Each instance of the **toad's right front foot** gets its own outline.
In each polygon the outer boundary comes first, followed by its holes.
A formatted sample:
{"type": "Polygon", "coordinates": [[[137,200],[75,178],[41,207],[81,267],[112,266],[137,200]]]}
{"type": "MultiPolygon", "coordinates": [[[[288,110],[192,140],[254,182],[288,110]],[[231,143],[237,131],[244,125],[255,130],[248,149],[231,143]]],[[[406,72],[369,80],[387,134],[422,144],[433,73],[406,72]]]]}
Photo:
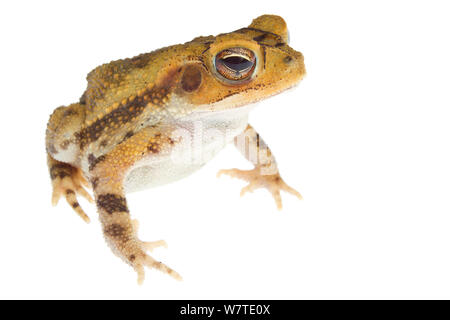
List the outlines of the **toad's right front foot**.
{"type": "Polygon", "coordinates": [[[87,182],[79,169],[74,167],[69,164],[56,161],[52,159],[54,161],[49,165],[53,188],[52,203],[55,206],[58,202],[61,196],[64,195],[65,199],[74,210],[85,222],[89,223],[90,219],[81,207],[77,199],[77,194],[82,196],[92,203],[93,200],[89,193],[84,189],[83,185],[88,186],[87,182]]]}

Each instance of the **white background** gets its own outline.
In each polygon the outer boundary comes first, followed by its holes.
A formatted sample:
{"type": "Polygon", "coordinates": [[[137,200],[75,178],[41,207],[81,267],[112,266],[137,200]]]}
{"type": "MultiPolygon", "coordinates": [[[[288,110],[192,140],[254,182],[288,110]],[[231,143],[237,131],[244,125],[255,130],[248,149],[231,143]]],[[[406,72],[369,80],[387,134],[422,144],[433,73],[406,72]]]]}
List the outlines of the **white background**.
{"type": "Polygon", "coordinates": [[[1,149],[0,298],[329,298],[450,298],[450,62],[448,1],[232,1],[146,1],[27,1],[2,2],[0,6],[1,56],[1,149]],[[226,178],[216,179],[215,174],[220,168],[251,168],[231,145],[200,171],[177,183],[129,195],[128,200],[132,215],[141,222],[140,237],[145,240],[166,239],[169,249],[158,249],[152,254],[182,274],[184,281],[178,282],[156,271],[147,270],[144,286],[137,286],[135,272],[112,254],[105,244],[94,206],[81,202],[93,221],[87,226],[63,200],[55,209],[50,204],[51,186],[46,165],[44,134],[48,117],[55,107],[77,101],[86,87],[85,75],[99,64],[187,41],[197,36],[231,31],[248,25],[252,19],[263,13],[280,14],[287,21],[291,37],[291,46],[304,54],[308,75],[297,89],[261,102],[251,115],[250,121],[274,151],[284,179],[304,195],[303,202],[284,193],[284,211],[278,212],[272,199],[264,189],[240,198],[239,193],[245,182],[226,178]]]}

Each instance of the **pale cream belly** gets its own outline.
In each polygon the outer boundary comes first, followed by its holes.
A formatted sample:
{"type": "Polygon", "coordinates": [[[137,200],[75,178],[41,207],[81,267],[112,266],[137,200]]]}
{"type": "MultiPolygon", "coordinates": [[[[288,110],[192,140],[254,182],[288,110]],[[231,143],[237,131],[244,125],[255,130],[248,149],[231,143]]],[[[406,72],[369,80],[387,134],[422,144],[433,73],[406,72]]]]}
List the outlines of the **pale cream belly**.
{"type": "Polygon", "coordinates": [[[200,117],[190,118],[178,123],[176,126],[180,128],[174,138],[181,137],[180,142],[171,151],[166,154],[160,155],[152,155],[138,162],[130,171],[125,179],[124,183],[125,193],[133,192],[166,184],[183,178],[198,170],[206,163],[210,160],[238,135],[244,131],[248,122],[248,114],[249,108],[242,108],[242,110],[225,111],[210,114],[200,117]]]}

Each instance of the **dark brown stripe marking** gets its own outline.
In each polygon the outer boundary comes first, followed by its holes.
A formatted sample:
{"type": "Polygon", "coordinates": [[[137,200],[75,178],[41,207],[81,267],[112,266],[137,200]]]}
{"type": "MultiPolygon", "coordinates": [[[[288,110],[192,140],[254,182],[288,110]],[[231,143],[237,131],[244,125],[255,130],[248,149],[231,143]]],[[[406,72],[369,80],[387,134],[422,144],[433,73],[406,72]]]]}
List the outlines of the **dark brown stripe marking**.
{"type": "Polygon", "coordinates": [[[124,138],[124,140],[129,138],[133,136],[134,135],[133,131],[128,131],[130,132],[127,132],[124,138]]]}
{"type": "Polygon", "coordinates": [[[134,132],[132,131],[130,131],[126,133],[121,142],[122,143],[133,136],[134,134],[134,132]]]}
{"type": "Polygon", "coordinates": [[[242,33],[248,30],[259,32],[264,34],[268,34],[272,35],[277,38],[281,40],[282,40],[281,36],[272,32],[267,31],[251,27],[245,27],[247,28],[242,28],[235,31],[236,32],[242,33]]]}
{"type": "Polygon", "coordinates": [[[97,206],[101,209],[105,210],[108,214],[111,214],[117,212],[124,212],[128,213],[129,212],[127,207],[126,200],[124,197],[114,194],[102,194],[98,196],[97,202],[97,206]]]}
{"type": "Polygon", "coordinates": [[[260,47],[263,49],[263,61],[264,59],[263,66],[264,71],[266,68],[266,48],[263,46],[260,47]]]}
{"type": "Polygon", "coordinates": [[[92,188],[95,190],[97,188],[99,180],[99,178],[94,178],[91,180],[92,188]]]}
{"type": "Polygon", "coordinates": [[[70,108],[68,108],[68,109],[64,111],[63,116],[63,117],[67,117],[79,114],[77,112],[77,111],[70,108]]]}
{"type": "Polygon", "coordinates": [[[80,98],[79,101],[80,104],[85,105],[86,103],[86,91],[85,91],[80,98]]]}
{"type": "Polygon", "coordinates": [[[106,157],[103,155],[97,158],[92,154],[89,154],[88,159],[89,167],[89,171],[92,171],[98,163],[102,162],[106,157]]]}
{"type": "Polygon", "coordinates": [[[289,63],[294,59],[290,56],[286,56],[283,60],[287,65],[289,63]]]}
{"type": "Polygon", "coordinates": [[[112,237],[122,237],[125,233],[126,229],[122,226],[118,224],[111,224],[104,229],[104,233],[109,236],[112,237]]]}
{"type": "Polygon", "coordinates": [[[104,147],[103,148],[107,146],[108,145],[108,141],[106,140],[102,140],[100,143],[100,147],[104,147]]]}
{"type": "Polygon", "coordinates": [[[48,147],[47,151],[51,154],[53,155],[58,153],[58,151],[55,147],[53,143],[50,143],[48,146],[48,147]]]}
{"type": "Polygon", "coordinates": [[[163,89],[151,89],[153,90],[148,90],[133,99],[127,99],[127,102],[123,104],[100,119],[97,120],[89,126],[82,129],[80,132],[76,133],[76,137],[79,138],[81,150],[88,144],[97,141],[106,127],[113,129],[119,129],[124,124],[131,122],[133,118],[136,118],[143,113],[147,104],[152,102],[154,105],[156,100],[150,98],[155,94],[159,99],[157,100],[161,105],[161,98],[167,95],[167,90],[163,89]]]}
{"type": "Polygon", "coordinates": [[[161,151],[159,145],[157,144],[151,144],[147,146],[147,151],[154,154],[159,153],[161,151]]]}
{"type": "MultiPolygon", "coordinates": [[[[205,62],[204,61],[203,57],[200,56],[198,59],[205,70],[208,71],[208,68],[205,62]]],[[[180,70],[181,72],[181,67],[180,70]]]]}
{"type": "Polygon", "coordinates": [[[57,163],[52,166],[50,170],[50,176],[52,180],[53,180],[59,177],[61,179],[62,179],[67,176],[71,176],[73,172],[73,168],[71,165],[63,163],[57,163]]]}
{"type": "Polygon", "coordinates": [[[201,53],[203,54],[207,52],[210,48],[211,44],[215,42],[212,41],[208,41],[210,42],[206,42],[204,43],[206,47],[205,50],[201,53]]]}
{"type": "Polygon", "coordinates": [[[285,48],[283,48],[286,44],[281,36],[277,34],[268,31],[262,30],[256,28],[246,27],[248,28],[244,28],[234,31],[240,33],[244,33],[248,31],[252,31],[261,33],[266,35],[263,40],[261,36],[254,37],[256,38],[261,37],[262,41],[261,39],[258,43],[263,47],[268,47],[277,48],[282,51],[288,53],[290,53],[285,50],[285,48]],[[270,35],[272,37],[267,37],[270,35]]]}
{"type": "Polygon", "coordinates": [[[253,38],[254,41],[260,42],[266,38],[267,34],[264,33],[260,35],[253,38]]]}

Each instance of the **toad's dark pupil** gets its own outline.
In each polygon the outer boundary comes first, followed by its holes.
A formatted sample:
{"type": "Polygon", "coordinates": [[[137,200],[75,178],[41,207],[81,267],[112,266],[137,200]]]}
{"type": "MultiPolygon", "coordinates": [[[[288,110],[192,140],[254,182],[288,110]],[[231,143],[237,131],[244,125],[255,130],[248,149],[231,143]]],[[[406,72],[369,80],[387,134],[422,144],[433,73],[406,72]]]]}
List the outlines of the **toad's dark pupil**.
{"type": "Polygon", "coordinates": [[[252,62],[242,57],[236,56],[231,56],[233,57],[228,57],[221,60],[223,61],[224,65],[233,70],[237,72],[239,72],[247,69],[251,67],[252,66],[252,62]]]}

